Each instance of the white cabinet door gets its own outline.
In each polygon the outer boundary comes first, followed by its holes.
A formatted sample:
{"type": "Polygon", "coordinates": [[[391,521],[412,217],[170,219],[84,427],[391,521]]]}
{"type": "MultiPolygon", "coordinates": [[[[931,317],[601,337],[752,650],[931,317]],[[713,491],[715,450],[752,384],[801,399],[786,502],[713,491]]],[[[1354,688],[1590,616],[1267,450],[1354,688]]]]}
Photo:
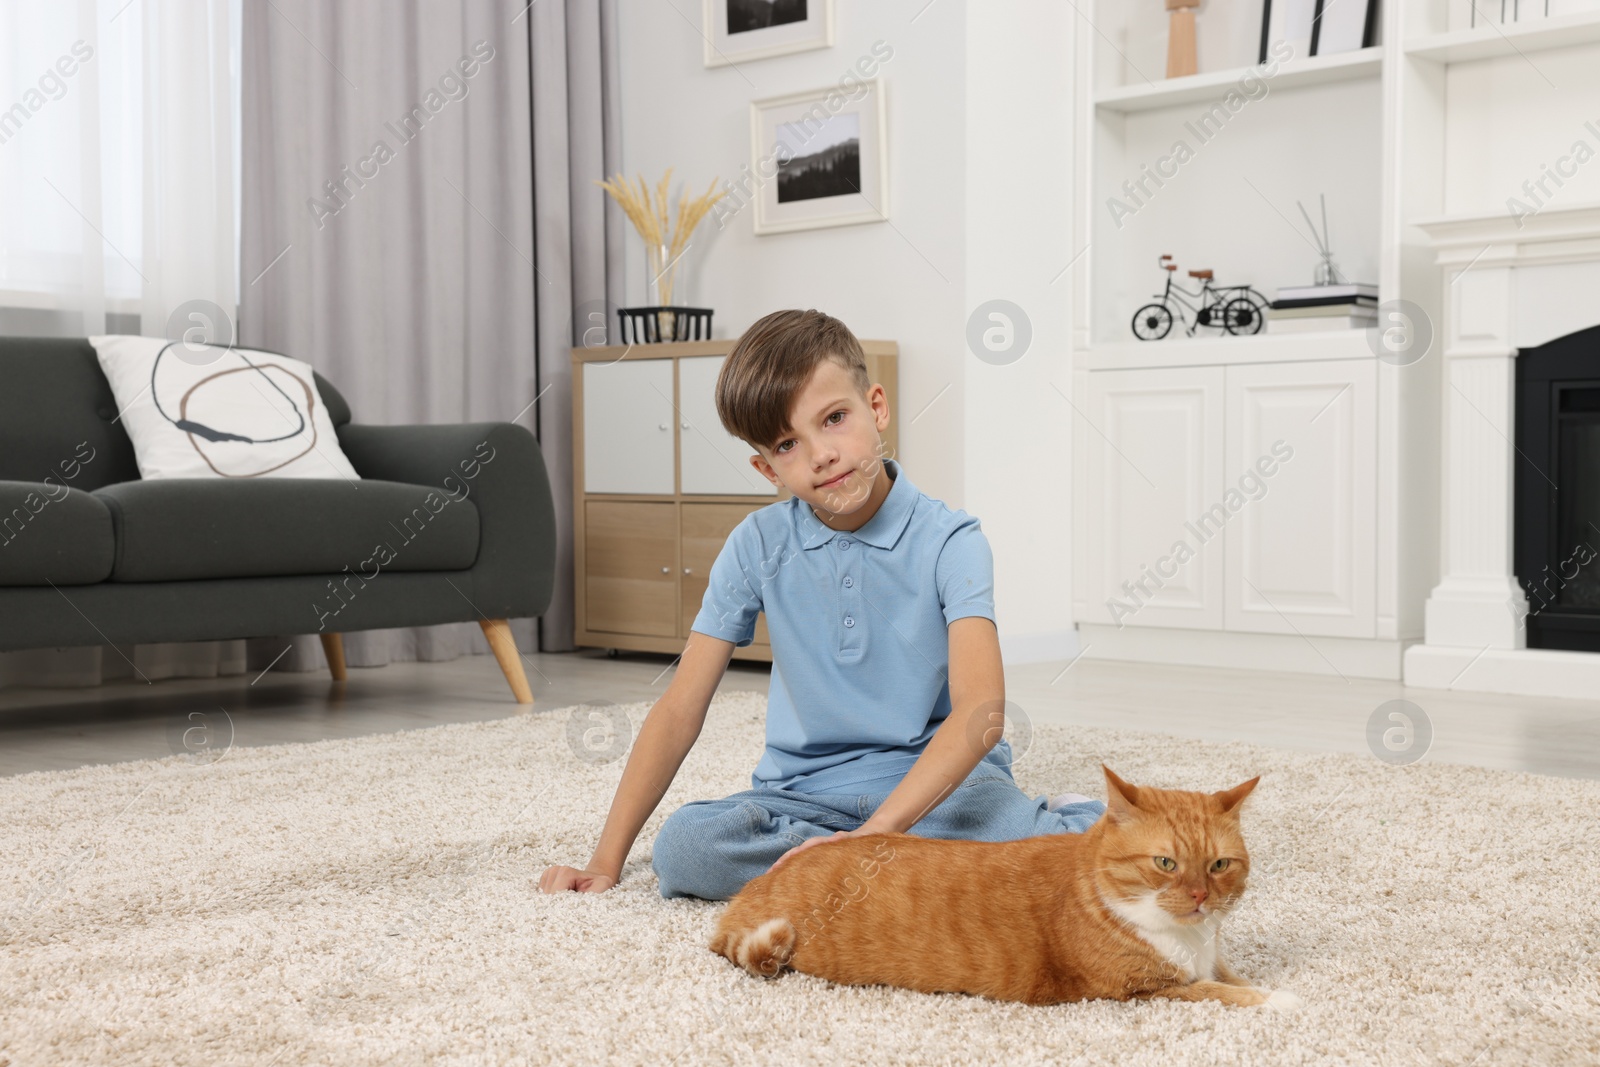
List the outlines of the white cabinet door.
{"type": "Polygon", "coordinates": [[[664,358],[583,364],[584,490],[591,493],[674,493],[673,400],[672,359],[664,358]]]}
{"type": "Polygon", "coordinates": [[[1204,529],[1206,511],[1220,497],[1222,464],[1223,369],[1219,367],[1098,371],[1087,374],[1089,385],[1078,416],[1086,423],[1076,437],[1084,451],[1083,522],[1086,585],[1078,620],[1105,624],[1221,628],[1224,552],[1219,530],[1204,529]]]}
{"type": "Polygon", "coordinates": [[[779,491],[750,465],[749,458],[755,452],[747,443],[727,433],[720,422],[715,405],[715,387],[725,356],[679,358],[679,422],[681,457],[681,491],[686,494],[733,494],[775,497],[779,491]]]}
{"type": "Polygon", "coordinates": [[[1376,367],[1373,359],[1272,363],[1227,366],[1226,482],[1228,486],[1226,624],[1228,630],[1371,638],[1375,636],[1376,498],[1376,367]]]}

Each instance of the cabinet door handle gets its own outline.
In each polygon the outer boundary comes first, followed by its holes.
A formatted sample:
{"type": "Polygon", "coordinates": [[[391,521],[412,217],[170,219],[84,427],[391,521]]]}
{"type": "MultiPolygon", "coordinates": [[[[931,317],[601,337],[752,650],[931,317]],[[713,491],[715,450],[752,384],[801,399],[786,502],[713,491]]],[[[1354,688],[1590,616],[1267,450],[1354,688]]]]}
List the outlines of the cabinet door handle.
{"type": "Polygon", "coordinates": [[[663,431],[669,430],[670,426],[664,422],[660,423],[658,428],[663,431]]]}
{"type": "Polygon", "coordinates": [[[681,429],[686,430],[692,429],[689,423],[685,421],[681,425],[681,429]]]}
{"type": "Polygon", "coordinates": [[[667,574],[665,573],[670,573],[670,568],[666,566],[662,566],[662,573],[667,574]]]}
{"type": "Polygon", "coordinates": [[[686,575],[691,574],[691,568],[685,567],[682,572],[686,575]]]}

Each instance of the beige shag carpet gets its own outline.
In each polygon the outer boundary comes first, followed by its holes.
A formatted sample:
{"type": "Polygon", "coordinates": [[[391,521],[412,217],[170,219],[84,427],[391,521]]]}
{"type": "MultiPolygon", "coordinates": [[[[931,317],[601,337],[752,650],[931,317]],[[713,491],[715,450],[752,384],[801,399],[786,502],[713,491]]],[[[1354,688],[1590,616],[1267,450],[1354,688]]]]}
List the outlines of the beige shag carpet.
{"type": "Polygon", "coordinates": [[[1244,817],[1255,868],[1245,900],[1224,930],[1234,968],[1264,986],[1293,989],[1309,1003],[1297,1013],[1170,1002],[1099,1002],[1031,1007],[960,995],[839,986],[792,972],[770,982],[749,977],[705,947],[723,904],[660,897],[649,860],[654,831],[680,803],[746,789],[761,747],[765,696],[737,691],[717,697],[700,740],[638,840],[619,886],[604,894],[540,895],[532,882],[550,862],[582,866],[594,847],[624,761],[580,758],[622,750],[603,722],[641,724],[649,705],[537,710],[524,717],[344,740],[231,750],[212,763],[181,756],[0,779],[0,1064],[867,1064],[1600,1064],[1600,859],[1595,844],[1600,782],[1269,749],[1108,730],[1037,725],[1015,773],[1030,795],[1075,790],[1103,797],[1099,760],[1136,784],[1214,790],[1264,773],[1244,817]]]}

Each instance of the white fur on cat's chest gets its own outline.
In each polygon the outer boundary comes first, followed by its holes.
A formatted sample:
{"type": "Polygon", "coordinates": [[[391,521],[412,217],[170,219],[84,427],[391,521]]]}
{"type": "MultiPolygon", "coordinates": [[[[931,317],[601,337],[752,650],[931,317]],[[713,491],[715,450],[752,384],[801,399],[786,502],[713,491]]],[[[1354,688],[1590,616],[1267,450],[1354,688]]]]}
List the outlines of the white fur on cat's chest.
{"type": "Polygon", "coordinates": [[[1118,900],[1105,900],[1110,909],[1133,927],[1135,931],[1183,974],[1186,980],[1216,980],[1217,934],[1219,916],[1214,912],[1202,921],[1191,925],[1178,925],[1169,914],[1156,903],[1156,893],[1152,892],[1131,903],[1118,900]]]}

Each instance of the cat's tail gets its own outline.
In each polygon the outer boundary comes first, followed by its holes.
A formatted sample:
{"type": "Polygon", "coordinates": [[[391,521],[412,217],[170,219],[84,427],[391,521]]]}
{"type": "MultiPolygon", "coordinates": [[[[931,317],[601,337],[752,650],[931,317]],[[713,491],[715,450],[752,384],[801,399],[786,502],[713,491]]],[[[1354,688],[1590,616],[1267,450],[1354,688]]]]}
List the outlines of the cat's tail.
{"type": "Polygon", "coordinates": [[[775,977],[788,963],[794,952],[796,937],[795,928],[787,918],[779,917],[764,921],[752,929],[727,931],[721,935],[712,947],[757,977],[775,977]]]}

